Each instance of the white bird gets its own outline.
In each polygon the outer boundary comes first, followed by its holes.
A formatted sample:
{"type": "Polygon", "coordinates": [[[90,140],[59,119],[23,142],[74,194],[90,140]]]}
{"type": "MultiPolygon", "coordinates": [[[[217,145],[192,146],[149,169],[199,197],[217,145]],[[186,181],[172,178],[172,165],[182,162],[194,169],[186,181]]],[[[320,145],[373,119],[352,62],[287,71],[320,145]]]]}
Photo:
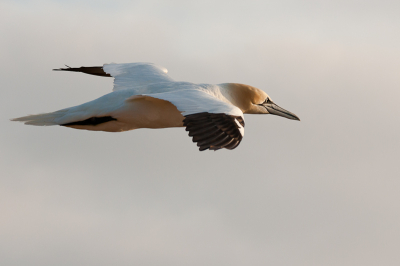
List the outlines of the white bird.
{"type": "Polygon", "coordinates": [[[276,105],[264,91],[248,85],[234,83],[212,84],[196,84],[188,82],[176,82],[167,75],[167,69],[150,63],[113,64],[105,64],[101,67],[60,68],[55,70],[80,72],[99,76],[114,77],[114,87],[112,92],[92,101],[76,106],[49,113],[28,116],[12,119],[12,121],[21,121],[28,125],[46,126],[57,125],[73,128],[97,131],[118,132],[142,128],[158,128],[185,127],[201,151],[206,149],[217,150],[222,148],[233,149],[238,146],[244,135],[244,114],[272,114],[295,120],[300,120],[296,115],[276,105]]]}

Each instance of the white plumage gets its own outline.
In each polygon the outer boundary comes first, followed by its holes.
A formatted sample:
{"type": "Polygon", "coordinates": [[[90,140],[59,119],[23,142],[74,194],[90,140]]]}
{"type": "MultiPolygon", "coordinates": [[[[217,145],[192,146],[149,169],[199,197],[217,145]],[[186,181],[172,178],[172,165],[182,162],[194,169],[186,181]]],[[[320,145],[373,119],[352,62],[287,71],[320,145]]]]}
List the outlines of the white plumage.
{"type": "Polygon", "coordinates": [[[180,127],[184,126],[201,150],[217,150],[222,148],[233,149],[238,146],[244,135],[244,120],[243,113],[258,114],[273,114],[282,116],[290,119],[299,120],[297,116],[285,110],[274,104],[268,95],[261,90],[244,84],[228,83],[214,85],[210,84],[197,84],[186,82],[177,82],[169,77],[165,68],[148,63],[130,63],[128,64],[106,64],[101,67],[87,67],[54,69],[58,70],[80,72],[94,75],[114,77],[114,87],[112,92],[92,101],[76,106],[45,114],[31,115],[14,119],[11,121],[21,121],[28,125],[46,126],[53,125],[59,125],[73,128],[100,131],[117,132],[142,128],[157,128],[180,127]]]}

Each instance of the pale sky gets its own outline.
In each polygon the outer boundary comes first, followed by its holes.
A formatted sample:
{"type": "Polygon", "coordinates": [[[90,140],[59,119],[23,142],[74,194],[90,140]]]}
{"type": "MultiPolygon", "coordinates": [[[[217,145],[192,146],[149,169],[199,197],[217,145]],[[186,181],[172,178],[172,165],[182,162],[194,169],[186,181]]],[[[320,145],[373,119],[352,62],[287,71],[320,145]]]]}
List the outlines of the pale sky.
{"type": "Polygon", "coordinates": [[[398,103],[400,96],[400,1],[277,1],[86,1],[15,1],[1,0],[0,9],[0,265],[84,265],[231,265],[351,266],[358,265],[400,265],[400,124],[398,103]],[[245,138],[234,151],[199,152],[183,128],[156,130],[143,129],[121,133],[90,132],[58,127],[36,127],[8,121],[14,117],[53,111],[89,101],[112,91],[112,79],[75,73],[52,72],[52,68],[102,65],[103,63],[152,62],[166,67],[171,77],[177,80],[204,83],[238,82],[255,86],[267,92],[277,104],[299,116],[302,122],[266,115],[246,115],[245,138]]]}

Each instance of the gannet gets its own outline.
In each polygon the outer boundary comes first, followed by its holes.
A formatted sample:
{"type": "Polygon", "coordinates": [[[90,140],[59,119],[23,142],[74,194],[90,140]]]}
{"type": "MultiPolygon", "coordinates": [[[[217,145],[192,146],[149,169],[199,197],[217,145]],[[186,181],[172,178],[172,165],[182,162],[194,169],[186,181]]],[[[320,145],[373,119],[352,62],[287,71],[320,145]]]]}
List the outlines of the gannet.
{"type": "Polygon", "coordinates": [[[211,84],[199,84],[175,81],[167,75],[167,69],[151,63],[134,63],[120,64],[112,63],[97,67],[63,68],[52,70],[82,72],[88,74],[114,78],[113,92],[107,94],[90,102],[49,113],[20,117],[11,120],[23,122],[28,125],[45,126],[58,125],[71,128],[96,131],[119,132],[143,128],[158,128],[185,127],[188,134],[197,145],[200,151],[206,150],[233,149],[239,145],[244,135],[244,129],[245,123],[244,114],[272,114],[295,120],[300,120],[296,115],[276,105],[272,100],[263,90],[247,85],[235,83],[211,84]]]}

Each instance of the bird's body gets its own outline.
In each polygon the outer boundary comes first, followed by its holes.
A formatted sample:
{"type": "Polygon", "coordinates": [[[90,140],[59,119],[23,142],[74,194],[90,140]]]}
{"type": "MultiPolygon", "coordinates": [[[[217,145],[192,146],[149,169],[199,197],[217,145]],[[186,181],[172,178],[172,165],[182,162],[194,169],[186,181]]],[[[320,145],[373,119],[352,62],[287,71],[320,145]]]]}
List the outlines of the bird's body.
{"type": "Polygon", "coordinates": [[[267,94],[261,90],[244,84],[228,83],[214,85],[210,84],[197,84],[186,82],[176,82],[166,75],[166,69],[147,63],[132,63],[130,64],[107,64],[102,67],[87,67],[58,69],[68,71],[73,71],[102,76],[111,76],[115,78],[114,85],[114,91],[90,102],[51,113],[27,116],[14,119],[12,121],[22,121],[26,124],[46,126],[51,125],[59,125],[73,128],[97,131],[118,132],[142,128],[154,128],[185,127],[189,134],[202,150],[207,149],[216,150],[222,148],[233,149],[239,144],[244,134],[244,120],[243,113],[271,113],[298,120],[297,116],[279,107],[272,102],[267,94]]]}

